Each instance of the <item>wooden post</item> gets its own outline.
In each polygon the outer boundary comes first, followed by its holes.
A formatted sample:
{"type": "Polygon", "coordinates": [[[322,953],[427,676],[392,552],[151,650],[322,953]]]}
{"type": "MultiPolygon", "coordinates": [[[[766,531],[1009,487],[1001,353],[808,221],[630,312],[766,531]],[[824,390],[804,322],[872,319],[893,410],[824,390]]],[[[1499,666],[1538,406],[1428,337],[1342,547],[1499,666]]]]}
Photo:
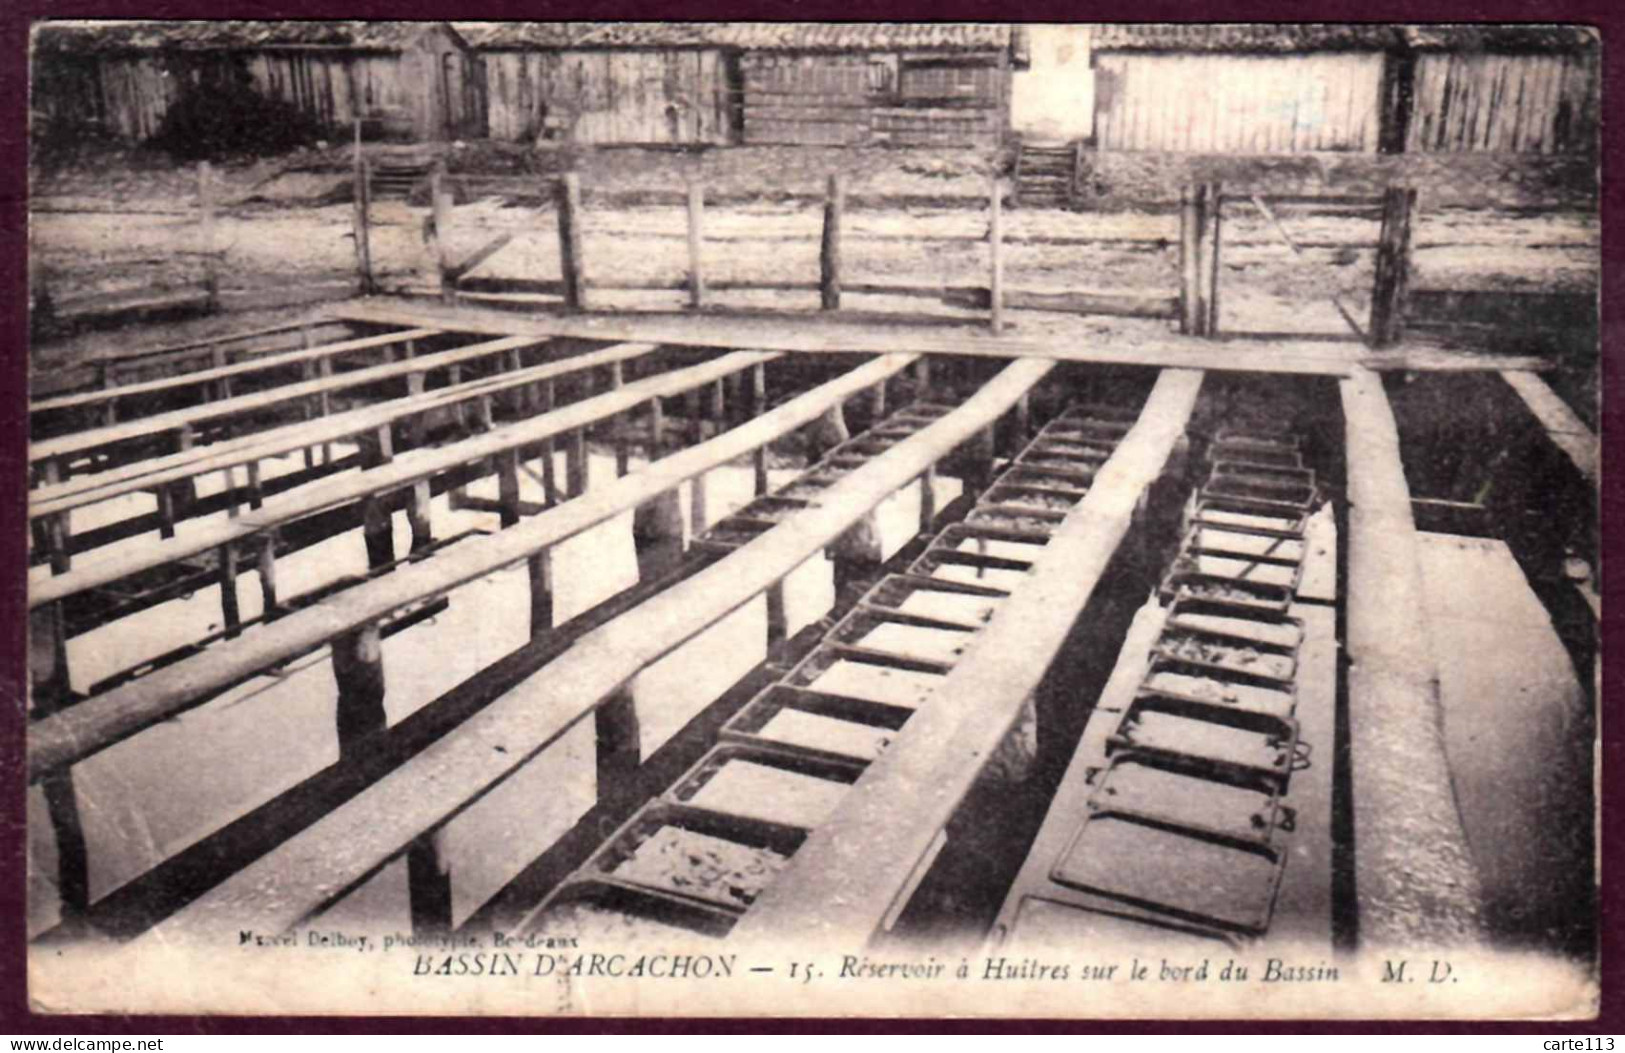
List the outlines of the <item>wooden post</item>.
{"type": "MultiPolygon", "coordinates": [[[[614,447],[617,477],[623,477],[629,473],[630,447],[626,436],[627,414],[617,414],[612,418],[611,425],[615,432],[614,447]]],[[[623,363],[617,361],[610,365],[610,390],[620,390],[624,385],[624,376],[623,363]]]]}
{"type": "Polygon", "coordinates": [[[428,480],[423,480],[413,485],[407,511],[412,536],[411,551],[414,555],[433,544],[433,536],[431,512],[431,489],[428,480]]]}
{"type": "MultiPolygon", "coordinates": [[[[54,575],[67,573],[71,568],[69,512],[64,511],[45,518],[42,525],[44,544],[54,575]]],[[[56,459],[46,460],[42,468],[43,483],[48,486],[61,483],[63,474],[62,466],[56,459]]]]}
{"type": "Polygon", "coordinates": [[[434,248],[441,296],[444,301],[452,303],[455,299],[456,284],[452,275],[447,244],[447,237],[451,220],[451,201],[444,188],[446,167],[443,159],[436,159],[430,174],[430,192],[433,222],[434,248]]]}
{"type": "Polygon", "coordinates": [[[216,238],[216,220],[212,184],[212,169],[209,161],[201,161],[197,171],[204,283],[206,295],[206,310],[211,313],[219,310],[219,280],[215,254],[216,238]]]}
{"type": "Polygon", "coordinates": [[[409,908],[413,935],[433,937],[449,934],[453,926],[453,902],[449,860],[440,845],[440,834],[436,831],[421,836],[412,842],[407,852],[407,876],[409,908]]]}
{"type": "Polygon", "coordinates": [[[375,625],[369,625],[334,640],[331,647],[333,668],[338,690],[336,721],[341,761],[355,759],[368,741],[387,727],[387,715],[384,707],[385,683],[379,628],[375,625]]]}
{"type": "MultiPolygon", "coordinates": [[[[720,379],[712,385],[706,414],[712,425],[709,432],[713,436],[718,435],[727,430],[727,399],[725,385],[720,379]]],[[[707,437],[703,428],[698,435],[702,442],[707,437]]]]}
{"type": "MultiPolygon", "coordinates": [[[[542,442],[542,473],[546,504],[551,507],[563,500],[558,485],[555,461],[555,442],[553,438],[548,438],[542,442]]],[[[541,387],[539,412],[545,414],[553,411],[556,403],[556,390],[554,381],[550,379],[543,382],[541,387]]]]}
{"type": "Polygon", "coordinates": [[[256,510],[263,506],[263,483],[260,465],[257,460],[250,460],[246,466],[247,483],[249,494],[249,508],[256,510]]]}
{"type": "Polygon", "coordinates": [[[1388,187],[1383,196],[1383,216],[1376,257],[1369,331],[1372,347],[1389,347],[1399,342],[1403,335],[1409,275],[1411,228],[1411,218],[1416,199],[1416,190],[1400,187],[1388,187]]]}
{"type": "Polygon", "coordinates": [[[279,611],[279,606],[275,570],[276,531],[270,529],[260,536],[257,558],[257,567],[261,586],[263,615],[267,621],[272,620],[279,611]]]}
{"type": "Polygon", "coordinates": [[[589,469],[585,430],[577,427],[567,435],[566,460],[566,481],[568,496],[577,497],[587,492],[589,485],[589,469]]]}
{"type": "Polygon", "coordinates": [[[871,393],[871,426],[884,419],[887,413],[887,398],[886,383],[882,381],[873,386],[871,393]]]}
{"type": "Polygon", "coordinates": [[[368,556],[369,569],[377,572],[395,562],[391,517],[379,495],[368,496],[362,503],[364,540],[368,556]]]}
{"type": "Polygon", "coordinates": [[[641,729],[630,684],[623,686],[595,710],[597,797],[600,803],[625,804],[630,782],[641,761],[641,729]]]}
{"type": "MultiPolygon", "coordinates": [[[[79,925],[90,903],[88,853],[70,767],[62,767],[43,776],[41,784],[57,848],[58,889],[64,924],[79,925]]],[[[33,699],[32,715],[37,718],[52,715],[72,703],[61,604],[51,603],[29,612],[29,670],[33,699]]]]}
{"type": "Polygon", "coordinates": [[[990,225],[989,230],[991,271],[990,288],[991,307],[990,324],[992,331],[996,334],[1003,332],[1003,231],[1002,208],[1003,183],[995,174],[992,181],[990,204],[990,225]]]}
{"type": "Polygon", "coordinates": [[[705,295],[705,286],[702,261],[704,188],[698,181],[689,183],[687,201],[687,226],[690,269],[689,281],[690,306],[697,309],[703,306],[705,295]]]}
{"type": "MultiPolygon", "coordinates": [[[[767,400],[765,380],[765,366],[756,364],[751,370],[751,419],[759,417],[767,411],[767,400]]],[[[767,458],[768,448],[765,444],[753,450],[753,461],[755,476],[755,496],[765,495],[769,490],[769,479],[767,458]]]]}
{"type": "Polygon", "coordinates": [[[1210,337],[1216,337],[1219,332],[1219,286],[1221,262],[1222,198],[1222,184],[1213,183],[1206,186],[1205,197],[1211,213],[1211,229],[1208,237],[1207,254],[1207,270],[1205,292],[1206,307],[1203,332],[1210,337]]]}
{"type": "Polygon", "coordinates": [[[370,295],[375,291],[373,279],[370,252],[369,209],[370,195],[368,165],[362,151],[361,138],[361,120],[358,116],[355,123],[355,133],[353,175],[353,234],[359,284],[362,295],[370,295]]]}
{"type": "Polygon", "coordinates": [[[930,392],[932,384],[932,377],[930,357],[922,355],[914,365],[913,370],[917,388],[916,397],[922,399],[927,398],[930,392]]]}
{"type": "Polygon", "coordinates": [[[564,306],[568,309],[577,310],[585,308],[585,280],[580,223],[580,185],[578,173],[570,172],[562,175],[556,184],[555,191],[564,306]]]}
{"type": "Polygon", "coordinates": [[[239,599],[237,588],[238,568],[238,558],[235,546],[228,543],[217,548],[218,576],[221,592],[221,602],[225,635],[229,639],[239,635],[241,628],[241,619],[239,599]]]}
{"type": "Polygon", "coordinates": [[[777,662],[783,655],[785,646],[788,641],[788,622],[784,584],[781,580],[769,586],[765,592],[766,614],[766,653],[768,662],[777,662]]]}
{"type": "Polygon", "coordinates": [[[1200,188],[1188,186],[1181,191],[1180,216],[1181,332],[1191,335],[1200,335],[1203,325],[1200,285],[1200,249],[1203,214],[1200,188]]]}
{"type": "MultiPolygon", "coordinates": [[[[687,525],[681,512],[681,489],[674,487],[637,508],[634,513],[634,540],[641,566],[645,556],[658,549],[663,552],[673,548],[679,553],[686,550],[688,538],[687,525]]],[[[657,397],[650,399],[650,431],[648,455],[651,462],[658,461],[664,454],[664,417],[661,399],[657,397]]]]}
{"type": "Polygon", "coordinates": [[[554,620],[552,580],[549,550],[544,549],[530,557],[527,562],[530,588],[530,636],[535,638],[552,629],[554,620]]]}
{"type": "Polygon", "coordinates": [[[836,310],[840,308],[841,292],[841,231],[845,185],[844,176],[836,173],[829,176],[825,208],[820,260],[821,264],[821,302],[823,310],[836,310]]]}
{"type": "Polygon", "coordinates": [[[521,519],[520,502],[520,486],[518,470],[519,450],[509,449],[497,454],[496,461],[499,488],[500,524],[503,529],[516,525],[521,519]]]}
{"type": "Polygon", "coordinates": [[[934,485],[935,471],[934,466],[929,468],[920,476],[919,483],[920,487],[919,532],[924,535],[935,534],[936,506],[934,485]]]}

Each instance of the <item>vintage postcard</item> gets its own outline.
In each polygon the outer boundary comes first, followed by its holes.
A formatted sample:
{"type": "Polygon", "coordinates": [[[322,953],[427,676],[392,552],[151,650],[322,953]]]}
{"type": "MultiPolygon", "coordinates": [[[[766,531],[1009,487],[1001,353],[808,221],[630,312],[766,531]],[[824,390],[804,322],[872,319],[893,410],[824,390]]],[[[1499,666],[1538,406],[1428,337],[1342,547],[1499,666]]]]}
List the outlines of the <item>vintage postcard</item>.
{"type": "Polygon", "coordinates": [[[1131,24],[44,20],[30,32],[27,858],[28,998],[37,1013],[1580,1020],[1598,1008],[1600,31],[1575,24],[1131,24]]]}

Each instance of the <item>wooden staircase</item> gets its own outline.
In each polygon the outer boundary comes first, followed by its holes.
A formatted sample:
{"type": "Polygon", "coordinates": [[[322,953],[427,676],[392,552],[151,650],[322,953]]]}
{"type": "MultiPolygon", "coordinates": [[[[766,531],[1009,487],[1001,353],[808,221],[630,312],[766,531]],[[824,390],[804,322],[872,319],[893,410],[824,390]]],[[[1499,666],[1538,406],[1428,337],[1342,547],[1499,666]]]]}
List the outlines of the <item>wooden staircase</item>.
{"type": "Polygon", "coordinates": [[[1021,143],[1018,148],[1013,182],[1016,207],[1034,207],[1071,208],[1076,207],[1083,146],[1082,140],[1068,143],[1021,143]]]}
{"type": "Polygon", "coordinates": [[[374,198],[391,197],[410,198],[415,187],[428,180],[434,161],[433,151],[420,146],[394,146],[374,145],[368,149],[371,172],[371,190],[374,198]]]}

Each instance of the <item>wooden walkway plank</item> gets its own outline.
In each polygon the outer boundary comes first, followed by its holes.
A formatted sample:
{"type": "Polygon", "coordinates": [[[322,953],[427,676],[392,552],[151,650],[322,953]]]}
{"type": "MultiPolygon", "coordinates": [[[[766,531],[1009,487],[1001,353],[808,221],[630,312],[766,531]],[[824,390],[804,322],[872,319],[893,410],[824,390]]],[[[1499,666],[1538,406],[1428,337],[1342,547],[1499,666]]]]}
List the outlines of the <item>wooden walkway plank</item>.
{"type": "MultiPolygon", "coordinates": [[[[264,409],[315,395],[329,396],[342,391],[416,373],[440,369],[542,343],[546,338],[526,335],[487,341],[394,363],[325,376],[268,390],[138,419],[122,424],[82,431],[31,444],[29,452],[30,463],[76,456],[132,440],[153,437],[185,427],[264,409]]],[[[427,334],[437,330],[419,330],[427,334]]]]}
{"type": "Polygon", "coordinates": [[[630,315],[521,316],[495,309],[362,299],[330,307],[335,318],[376,324],[429,325],[470,332],[646,341],[669,344],[829,353],[909,353],[1004,358],[1037,357],[1063,362],[1138,365],[1152,367],[1343,376],[1360,364],[1376,369],[1457,370],[1550,369],[1550,361],[1534,357],[1514,359],[1447,350],[1414,340],[1384,352],[1371,352],[1348,342],[1231,337],[1215,340],[1151,331],[1142,324],[1120,331],[1103,318],[1038,336],[994,335],[981,325],[899,325],[828,313],[794,315],[792,327],[783,313],[717,314],[642,312],[630,315]]]}
{"type": "Polygon", "coordinates": [[[28,406],[31,415],[111,402],[131,396],[194,387],[235,377],[268,371],[305,362],[388,347],[392,345],[442,334],[440,330],[408,329],[374,336],[341,341],[264,356],[233,364],[214,367],[163,378],[35,401],[28,406]]]}
{"type": "Polygon", "coordinates": [[[656,348],[648,344],[619,344],[513,372],[508,372],[306,422],[301,422],[92,475],[75,477],[59,484],[39,487],[29,493],[29,518],[46,516],[170,482],[265,459],[366,432],[412,418],[426,412],[562,376],[647,355],[656,348]]]}
{"type": "Polygon", "coordinates": [[[1346,427],[1348,526],[1347,641],[1349,665],[1347,686],[1354,822],[1358,831],[1355,871],[1359,942],[1365,949],[1472,944],[1482,937],[1479,883],[1455,798],[1443,739],[1438,667],[1429,631],[1412,508],[1401,459],[1397,425],[1379,376],[1363,371],[1340,384],[1346,427]]]}
{"type": "Polygon", "coordinates": [[[1554,443],[1563,450],[1594,489],[1600,488],[1599,444],[1596,436],[1552,388],[1540,377],[1531,371],[1503,370],[1500,375],[1522,399],[1554,443]]]}
{"type": "MultiPolygon", "coordinates": [[[[29,728],[29,771],[41,773],[81,759],[152,724],[208,700],[222,688],[324,644],[339,635],[527,559],[531,555],[650,500],[701,473],[709,471],[819,417],[828,407],[905,368],[911,356],[888,356],[860,367],[702,445],[691,447],[576,500],[567,501],[499,534],[463,545],[264,626],[238,642],[214,649],[76,705],[62,714],[66,721],[39,721],[29,728]]],[[[648,389],[628,385],[622,392],[600,397],[598,409],[648,397],[648,389]]],[[[594,410],[579,402],[558,412],[576,414],[570,421],[556,415],[550,426],[569,427],[587,423],[594,410]]]]}
{"type": "Polygon", "coordinates": [[[30,371],[30,389],[53,374],[74,372],[84,368],[91,368],[110,381],[112,370],[120,366],[153,365],[152,360],[167,357],[202,358],[204,353],[220,345],[297,331],[309,326],[338,323],[334,320],[317,316],[294,321],[177,344],[102,353],[73,363],[30,371]]]}
{"type": "MultiPolygon", "coordinates": [[[[1052,363],[1030,360],[1012,364],[959,408],[834,483],[820,503],[798,512],[724,559],[583,637],[546,667],[365,791],[152,929],[134,944],[217,939],[247,927],[280,932],[310,917],[483,797],[580,721],[593,714],[637,674],[766,590],[844,532],[856,520],[1005,411],[1052,368],[1052,363]]],[[[559,529],[543,525],[600,505],[605,516],[689,478],[727,449],[740,451],[808,421],[908,364],[909,356],[890,356],[857,369],[739,429],[677,454],[474,547],[482,550],[507,545],[505,556],[554,541],[559,529]]],[[[394,585],[412,571],[435,567],[434,560],[375,584],[394,585]]]]}
{"type": "MultiPolygon", "coordinates": [[[[496,457],[612,417],[653,392],[676,393],[752,367],[771,357],[760,353],[740,352],[685,369],[647,377],[618,391],[576,402],[547,414],[485,432],[473,438],[384,463],[357,474],[330,479],[271,498],[260,509],[241,514],[213,526],[154,544],[112,559],[90,563],[37,584],[29,592],[30,609],[109,584],[140,571],[171,563],[330,509],[411,486],[439,474],[490,457],[496,457]]],[[[649,345],[621,345],[639,355],[655,349],[649,345]]]]}
{"type": "Polygon", "coordinates": [[[941,684],[930,705],[918,710],[891,748],[869,767],[827,822],[818,827],[733,932],[738,940],[766,939],[796,947],[853,947],[879,931],[910,886],[911,878],[1044,677],[1128,531],[1141,495],[1162,473],[1192,414],[1204,374],[1194,370],[1166,370],[1160,375],[1137,422],[1099,472],[1086,496],[1052,537],[1033,566],[1029,581],[1014,593],[941,684]]]}

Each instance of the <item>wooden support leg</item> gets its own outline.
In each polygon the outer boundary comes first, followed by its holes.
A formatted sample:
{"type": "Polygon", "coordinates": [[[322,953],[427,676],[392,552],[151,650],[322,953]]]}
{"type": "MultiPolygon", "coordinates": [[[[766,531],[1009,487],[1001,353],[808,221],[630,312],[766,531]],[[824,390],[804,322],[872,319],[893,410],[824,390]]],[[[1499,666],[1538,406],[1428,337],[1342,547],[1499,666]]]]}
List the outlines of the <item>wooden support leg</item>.
{"type": "Polygon", "coordinates": [[[257,566],[261,587],[264,618],[268,621],[273,620],[279,611],[275,566],[276,533],[270,530],[259,539],[257,566]]]}
{"type": "Polygon", "coordinates": [[[390,516],[379,496],[373,495],[363,501],[364,536],[370,568],[376,571],[386,567],[394,562],[393,535],[390,516]]]}
{"type": "MultiPolygon", "coordinates": [[[[767,400],[764,365],[753,366],[750,373],[751,393],[749,416],[753,419],[761,416],[767,411],[767,400]]],[[[769,491],[768,462],[768,448],[764,444],[753,451],[753,461],[755,476],[755,494],[760,497],[769,491]]]]}
{"type": "Polygon", "coordinates": [[[995,434],[991,426],[978,432],[974,438],[967,443],[964,451],[965,457],[961,471],[966,485],[979,491],[986,488],[992,482],[996,456],[995,434]]]}
{"type": "Polygon", "coordinates": [[[520,484],[518,472],[518,449],[509,449],[495,455],[499,488],[500,524],[502,528],[514,526],[520,521],[520,484]]]}
{"type": "Polygon", "coordinates": [[[1014,431],[1009,449],[1013,453],[1019,452],[1029,441],[1032,433],[1031,424],[1030,392],[1021,395],[1012,411],[1014,431]]]}
{"type": "Polygon", "coordinates": [[[227,639],[239,636],[241,629],[241,620],[239,600],[237,589],[238,559],[235,547],[229,543],[221,546],[217,549],[218,563],[218,578],[221,590],[221,601],[224,630],[227,639]]]}
{"type": "MultiPolygon", "coordinates": [[[[71,569],[70,539],[71,535],[68,511],[45,517],[42,527],[45,550],[49,557],[53,574],[62,574],[71,569]]],[[[64,467],[58,460],[46,460],[42,467],[43,483],[48,486],[60,483],[65,475],[64,467]]]]}
{"type": "Polygon", "coordinates": [[[785,592],[783,582],[779,581],[768,587],[765,593],[766,607],[766,626],[767,660],[772,663],[782,658],[788,639],[788,622],[785,592]]]}
{"type": "Polygon", "coordinates": [[[625,685],[595,710],[597,790],[598,801],[602,804],[624,803],[629,786],[641,761],[640,725],[630,685],[625,685]]]}
{"type": "MultiPolygon", "coordinates": [[[[710,431],[713,436],[727,430],[726,417],[726,392],[723,382],[719,380],[710,388],[710,402],[707,413],[711,423],[710,431]]],[[[706,430],[702,429],[697,432],[698,438],[703,441],[706,437],[706,430]]]]}
{"type": "Polygon", "coordinates": [[[238,518],[240,510],[240,506],[235,479],[235,466],[229,466],[221,471],[224,482],[223,490],[228,518],[238,518]]]}
{"type": "Polygon", "coordinates": [[[871,511],[842,535],[827,552],[833,563],[834,581],[838,604],[857,598],[849,594],[862,589],[864,582],[875,574],[882,563],[881,536],[875,514],[871,511]]]}
{"type": "MultiPolygon", "coordinates": [[[[624,477],[629,471],[630,448],[624,433],[627,422],[627,414],[618,414],[612,419],[611,426],[615,432],[614,445],[617,477],[624,477]]],[[[623,364],[617,361],[610,366],[610,390],[618,390],[624,385],[623,364]]]]}
{"type": "Polygon", "coordinates": [[[874,386],[871,392],[871,415],[873,421],[878,422],[886,417],[887,409],[887,394],[885,382],[881,381],[874,386]]]}
{"type": "Polygon", "coordinates": [[[528,558],[531,609],[530,614],[530,633],[533,639],[552,629],[554,620],[552,580],[549,551],[544,550],[528,558]]]}
{"type": "Polygon", "coordinates": [[[808,460],[817,460],[824,456],[831,450],[850,439],[851,434],[845,418],[843,405],[837,403],[816,420],[807,426],[806,432],[808,440],[808,460]]]}
{"type": "MultiPolygon", "coordinates": [[[[421,446],[426,439],[424,418],[419,414],[407,419],[403,425],[403,437],[408,446],[415,447],[421,446]]],[[[426,374],[419,372],[407,375],[406,382],[408,399],[420,396],[424,393],[426,385],[426,374]]]]}
{"type": "Polygon", "coordinates": [[[697,389],[684,392],[684,414],[690,429],[690,435],[694,437],[694,441],[699,441],[700,433],[701,399],[701,392],[697,389]]]}
{"type": "Polygon", "coordinates": [[[920,533],[926,535],[935,534],[936,504],[934,487],[935,471],[934,467],[926,470],[920,477],[920,500],[919,517],[920,533]]]}
{"type": "Polygon", "coordinates": [[[258,461],[249,461],[246,468],[249,496],[249,505],[251,509],[260,509],[263,505],[263,485],[260,465],[258,461]]]}
{"type": "Polygon", "coordinates": [[[407,874],[409,906],[413,936],[440,936],[449,934],[453,926],[452,892],[448,858],[440,847],[438,833],[429,833],[416,839],[407,850],[407,874]]]}
{"type": "Polygon", "coordinates": [[[706,472],[692,478],[690,485],[690,508],[691,536],[696,536],[704,532],[708,523],[706,472]]]}
{"type": "Polygon", "coordinates": [[[928,357],[922,356],[916,363],[914,367],[914,375],[917,388],[916,397],[920,399],[927,399],[931,393],[932,385],[932,377],[931,364],[928,357]]]}
{"type": "Polygon", "coordinates": [[[384,705],[385,680],[378,626],[371,625],[334,640],[332,645],[333,667],[338,689],[336,721],[341,761],[351,760],[361,755],[367,742],[387,728],[387,717],[384,705]]]}
{"type": "Polygon", "coordinates": [[[431,489],[428,480],[423,480],[413,485],[407,511],[412,534],[411,551],[414,555],[426,549],[433,544],[431,509],[431,489]]]}
{"type": "Polygon", "coordinates": [[[585,431],[579,428],[570,432],[567,438],[566,457],[566,482],[568,495],[575,498],[587,492],[590,481],[585,431]]]}
{"type": "MultiPolygon", "coordinates": [[[[64,924],[75,926],[81,922],[89,906],[89,879],[88,854],[70,768],[62,768],[48,774],[41,781],[57,849],[58,865],[57,882],[64,924]]],[[[42,717],[59,711],[72,702],[66,656],[65,633],[59,604],[48,604],[29,613],[29,668],[33,697],[33,716],[42,717]]]]}

